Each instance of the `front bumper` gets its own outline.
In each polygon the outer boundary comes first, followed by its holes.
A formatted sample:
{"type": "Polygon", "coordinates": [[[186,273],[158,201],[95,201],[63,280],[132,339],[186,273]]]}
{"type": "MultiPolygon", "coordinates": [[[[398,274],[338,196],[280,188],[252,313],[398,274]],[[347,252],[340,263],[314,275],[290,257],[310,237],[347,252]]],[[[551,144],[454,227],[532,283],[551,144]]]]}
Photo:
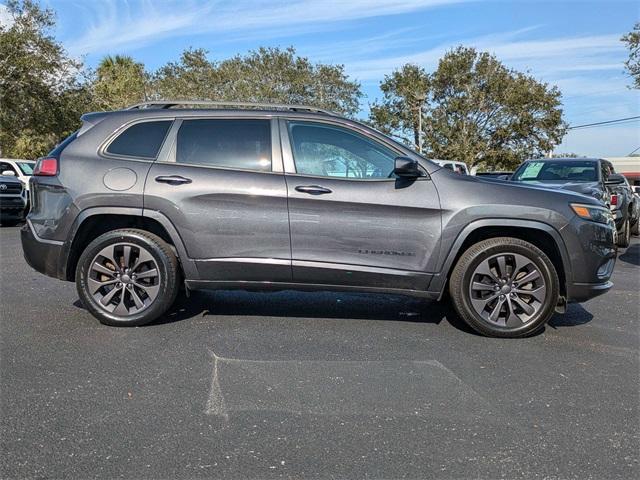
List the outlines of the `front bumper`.
{"type": "Polygon", "coordinates": [[[567,296],[571,302],[583,302],[608,292],[613,287],[613,283],[610,280],[605,282],[592,284],[590,283],[571,283],[567,285],[567,296]]]}
{"type": "Polygon", "coordinates": [[[582,302],[603,294],[610,290],[613,284],[609,281],[615,267],[616,255],[616,227],[613,221],[604,224],[583,220],[576,216],[561,232],[565,241],[570,262],[570,272],[566,279],[566,292],[567,300],[571,302],[582,302]]]}
{"type": "Polygon", "coordinates": [[[61,266],[61,261],[63,250],[63,244],[59,242],[48,241],[38,238],[35,234],[28,219],[26,223],[21,230],[21,241],[25,260],[35,270],[48,276],[60,279],[64,279],[64,272],[61,266]]]}
{"type": "Polygon", "coordinates": [[[19,196],[14,196],[6,197],[0,196],[0,216],[3,218],[14,218],[19,219],[23,218],[25,206],[23,199],[19,196]]]}

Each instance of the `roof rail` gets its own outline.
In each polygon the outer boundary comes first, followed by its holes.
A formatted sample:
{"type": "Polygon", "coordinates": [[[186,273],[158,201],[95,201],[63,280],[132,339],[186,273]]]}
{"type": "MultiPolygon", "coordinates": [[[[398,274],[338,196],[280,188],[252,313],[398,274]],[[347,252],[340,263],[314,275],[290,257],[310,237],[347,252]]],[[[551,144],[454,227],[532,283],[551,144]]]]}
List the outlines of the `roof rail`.
{"type": "Polygon", "coordinates": [[[162,109],[169,109],[176,106],[194,106],[213,107],[218,108],[222,107],[243,108],[257,108],[278,110],[299,111],[304,111],[327,114],[327,115],[338,116],[338,114],[328,110],[306,105],[269,103],[249,102],[219,101],[185,100],[160,100],[156,101],[149,101],[136,104],[125,109],[130,110],[153,108],[162,109]]]}

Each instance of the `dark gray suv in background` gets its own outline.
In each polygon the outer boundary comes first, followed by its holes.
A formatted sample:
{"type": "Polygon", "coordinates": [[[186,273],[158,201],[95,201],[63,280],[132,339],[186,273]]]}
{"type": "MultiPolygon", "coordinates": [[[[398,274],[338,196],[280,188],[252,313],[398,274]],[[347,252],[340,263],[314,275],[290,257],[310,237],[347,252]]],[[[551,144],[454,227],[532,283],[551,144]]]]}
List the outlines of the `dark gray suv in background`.
{"type": "Polygon", "coordinates": [[[584,301],[608,290],[615,260],[614,223],[610,212],[595,199],[575,193],[461,176],[437,165],[365,125],[312,107],[298,106],[165,101],[138,105],[127,110],[83,115],[83,127],[38,162],[31,183],[32,207],[21,235],[25,256],[31,267],[50,276],[76,282],[79,295],[90,312],[106,325],[145,325],[163,314],[172,304],[183,281],[187,289],[338,289],[405,294],[440,299],[448,289],[458,314],[476,331],[492,336],[521,337],[540,329],[556,309],[562,310],[566,301],[584,301]]]}

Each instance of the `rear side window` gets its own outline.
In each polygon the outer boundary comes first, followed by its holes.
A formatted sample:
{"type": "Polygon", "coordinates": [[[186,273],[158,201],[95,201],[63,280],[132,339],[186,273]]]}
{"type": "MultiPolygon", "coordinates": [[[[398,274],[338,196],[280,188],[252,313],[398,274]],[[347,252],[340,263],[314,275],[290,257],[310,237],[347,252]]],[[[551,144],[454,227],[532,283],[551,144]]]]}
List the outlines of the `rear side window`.
{"type": "Polygon", "coordinates": [[[237,119],[199,119],[183,121],[177,136],[176,162],[180,163],[260,171],[271,171],[271,143],[270,124],[269,120],[237,119]]]}
{"type": "Polygon", "coordinates": [[[154,160],[157,156],[167,133],[172,122],[168,121],[154,121],[138,123],[129,127],[111,142],[106,150],[107,153],[132,157],[140,157],[154,160]]]}

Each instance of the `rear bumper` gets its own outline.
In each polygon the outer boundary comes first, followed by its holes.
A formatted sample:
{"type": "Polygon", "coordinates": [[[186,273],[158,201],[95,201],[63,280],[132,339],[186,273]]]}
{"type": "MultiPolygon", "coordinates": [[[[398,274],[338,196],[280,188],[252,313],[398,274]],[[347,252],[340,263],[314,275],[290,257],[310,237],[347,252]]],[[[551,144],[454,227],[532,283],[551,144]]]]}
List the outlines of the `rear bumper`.
{"type": "Polygon", "coordinates": [[[28,219],[26,223],[21,230],[21,241],[25,260],[35,270],[48,276],[60,279],[65,279],[63,270],[61,267],[61,261],[63,250],[63,243],[51,241],[41,239],[35,235],[31,224],[28,219]]]}

